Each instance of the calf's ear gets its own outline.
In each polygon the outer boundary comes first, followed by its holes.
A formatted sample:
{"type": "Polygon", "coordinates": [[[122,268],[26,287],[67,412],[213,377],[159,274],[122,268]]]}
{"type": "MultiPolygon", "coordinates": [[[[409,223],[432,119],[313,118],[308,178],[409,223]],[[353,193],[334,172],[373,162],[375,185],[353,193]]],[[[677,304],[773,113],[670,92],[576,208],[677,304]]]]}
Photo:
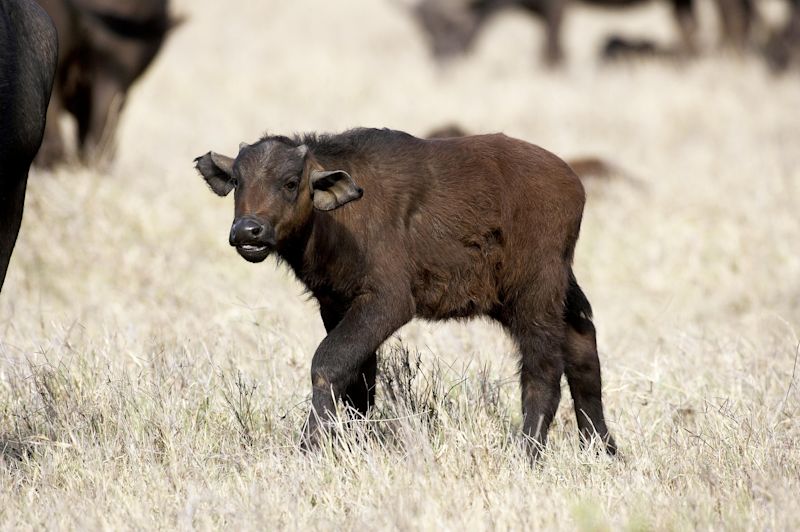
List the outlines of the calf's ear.
{"type": "Polygon", "coordinates": [[[220,196],[226,196],[234,187],[232,176],[234,159],[214,152],[209,152],[204,155],[199,157],[194,160],[196,169],[202,175],[213,192],[220,196]]]}
{"type": "Polygon", "coordinates": [[[359,187],[350,175],[346,172],[341,170],[329,171],[321,171],[313,170],[310,176],[310,182],[314,207],[319,210],[328,211],[338,208],[352,201],[360,199],[363,195],[363,189],[359,187]]]}

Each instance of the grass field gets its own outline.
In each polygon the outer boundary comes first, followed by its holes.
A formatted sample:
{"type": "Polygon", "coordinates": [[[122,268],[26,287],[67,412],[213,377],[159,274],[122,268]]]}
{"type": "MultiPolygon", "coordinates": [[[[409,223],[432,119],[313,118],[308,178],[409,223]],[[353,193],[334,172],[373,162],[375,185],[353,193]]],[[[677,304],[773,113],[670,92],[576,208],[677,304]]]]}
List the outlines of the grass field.
{"type": "Polygon", "coordinates": [[[73,168],[31,174],[24,224],[0,300],[0,527],[7,529],[368,529],[791,530],[800,528],[800,378],[797,366],[800,328],[800,76],[772,77],[757,59],[728,56],[713,49],[713,10],[703,3],[702,20],[707,52],[701,60],[681,65],[652,62],[603,68],[595,59],[596,46],[611,29],[675,39],[668,8],[657,4],[620,15],[577,8],[566,24],[569,65],[560,72],[544,71],[537,61],[542,28],[513,13],[499,17],[483,35],[473,56],[441,72],[430,63],[416,29],[398,4],[378,0],[226,2],[181,0],[175,9],[189,17],[133,93],[122,122],[117,162],[108,174],[73,168]],[[310,355],[325,333],[315,307],[283,265],[245,263],[226,242],[233,202],[212,195],[192,167],[192,158],[212,149],[225,153],[268,132],[337,131],[353,126],[387,126],[419,134],[450,120],[480,132],[504,131],[566,156],[598,154],[625,168],[640,184],[621,179],[588,183],[589,197],[574,268],[595,309],[609,423],[624,455],[619,461],[580,450],[567,387],[543,462],[531,470],[518,445],[520,421],[514,349],[500,329],[486,322],[431,324],[413,322],[401,330],[384,352],[385,376],[374,417],[316,455],[305,456],[295,447],[308,406],[310,355]]]}

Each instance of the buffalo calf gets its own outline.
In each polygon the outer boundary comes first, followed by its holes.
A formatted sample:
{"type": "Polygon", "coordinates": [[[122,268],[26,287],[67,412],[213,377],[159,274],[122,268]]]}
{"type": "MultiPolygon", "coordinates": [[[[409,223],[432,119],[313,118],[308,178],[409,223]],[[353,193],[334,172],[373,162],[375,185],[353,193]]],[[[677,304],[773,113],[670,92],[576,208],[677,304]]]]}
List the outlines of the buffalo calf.
{"type": "Polygon", "coordinates": [[[0,290],[3,283],[22,219],[29,167],[41,144],[45,124],[46,112],[55,74],[58,46],[56,31],[50,17],[32,0],[3,0],[0,4],[0,290]]]}
{"type": "Polygon", "coordinates": [[[314,354],[311,367],[312,407],[304,432],[304,446],[314,446],[336,415],[335,402],[341,397],[353,412],[365,414],[375,398],[376,350],[394,332],[415,317],[433,320],[489,316],[504,326],[519,346],[523,430],[533,458],[539,454],[560,400],[562,374],[566,374],[584,443],[597,433],[611,454],[617,449],[604,421],[600,368],[589,302],[576,281],[571,266],[586,197],[580,181],[567,164],[544,149],[500,134],[447,139],[425,140],[392,130],[358,129],[336,135],[268,136],[251,145],[242,144],[235,159],[212,152],[196,158],[196,166],[212,190],[222,196],[234,191],[235,214],[229,241],[246,260],[258,263],[274,252],[287,263],[319,303],[327,335],[314,354]]]}

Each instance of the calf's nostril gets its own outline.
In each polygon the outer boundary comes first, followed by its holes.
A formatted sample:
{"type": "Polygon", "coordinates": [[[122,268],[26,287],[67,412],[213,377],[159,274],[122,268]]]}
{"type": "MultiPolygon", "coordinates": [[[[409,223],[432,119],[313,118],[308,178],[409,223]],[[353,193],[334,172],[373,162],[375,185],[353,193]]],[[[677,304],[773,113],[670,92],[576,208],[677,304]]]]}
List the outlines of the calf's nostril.
{"type": "Polygon", "coordinates": [[[255,219],[246,217],[244,218],[236,219],[232,225],[230,234],[229,241],[232,246],[247,245],[257,245],[265,241],[270,241],[271,230],[269,226],[255,219]]]}

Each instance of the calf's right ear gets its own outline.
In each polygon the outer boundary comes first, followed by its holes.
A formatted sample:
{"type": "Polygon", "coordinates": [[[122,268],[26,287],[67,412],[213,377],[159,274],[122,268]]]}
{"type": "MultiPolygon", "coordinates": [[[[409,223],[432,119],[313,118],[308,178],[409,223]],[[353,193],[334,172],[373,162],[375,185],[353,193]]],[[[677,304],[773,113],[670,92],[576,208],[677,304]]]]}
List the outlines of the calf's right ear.
{"type": "Polygon", "coordinates": [[[350,175],[343,170],[325,171],[315,170],[311,172],[310,181],[312,192],[312,199],[315,208],[320,210],[327,211],[336,209],[349,202],[360,199],[363,195],[363,189],[359,187],[350,175]]]}
{"type": "Polygon", "coordinates": [[[196,168],[206,181],[211,190],[219,196],[226,196],[234,187],[234,183],[232,175],[234,159],[214,152],[209,152],[204,155],[199,157],[194,160],[196,168]]]}

